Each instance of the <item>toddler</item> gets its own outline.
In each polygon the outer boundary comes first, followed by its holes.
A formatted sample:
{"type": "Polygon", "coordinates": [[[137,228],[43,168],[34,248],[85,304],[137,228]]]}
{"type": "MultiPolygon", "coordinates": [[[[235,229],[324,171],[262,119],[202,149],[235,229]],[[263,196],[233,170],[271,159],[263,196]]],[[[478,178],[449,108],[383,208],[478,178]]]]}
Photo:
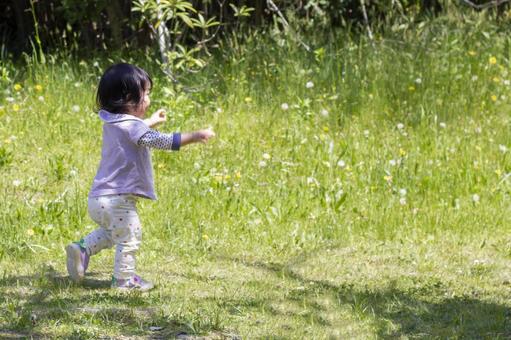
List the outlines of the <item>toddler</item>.
{"type": "Polygon", "coordinates": [[[103,139],[101,160],[88,197],[88,214],[100,226],[78,242],[69,244],[66,248],[68,273],[73,281],[78,282],[82,280],[87,269],[90,257],[105,249],[116,245],[112,287],[123,289],[135,289],[145,291],[153,288],[153,284],[141,278],[135,272],[135,256],[141,241],[142,228],[136,208],[137,201],[141,198],[156,200],[153,182],[153,176],[150,153],[150,148],[169,150],[178,150],[185,145],[197,142],[206,142],[215,135],[211,128],[188,133],[179,133],[167,134],[158,132],[152,128],[166,121],[166,112],[162,109],[158,110],[147,119],[143,119],[150,104],[149,96],[153,81],[144,70],[136,66],[124,63],[120,63],[112,66],[105,71],[100,80],[97,92],[97,103],[100,108],[99,116],[103,123],[103,139]]]}

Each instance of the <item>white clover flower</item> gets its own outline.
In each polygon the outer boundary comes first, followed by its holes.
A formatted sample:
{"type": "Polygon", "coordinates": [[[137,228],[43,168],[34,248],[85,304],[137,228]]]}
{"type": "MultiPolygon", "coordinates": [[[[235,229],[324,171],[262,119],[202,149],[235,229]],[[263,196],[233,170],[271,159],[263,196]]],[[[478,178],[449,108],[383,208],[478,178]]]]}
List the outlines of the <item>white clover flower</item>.
{"type": "Polygon", "coordinates": [[[473,75],[475,76],[472,76],[471,80],[475,82],[476,81],[478,80],[478,76],[477,75],[473,75]]]}
{"type": "Polygon", "coordinates": [[[370,132],[369,130],[365,130],[364,129],[363,134],[366,138],[369,136],[370,132]]]}
{"type": "Polygon", "coordinates": [[[281,108],[283,111],[287,111],[289,109],[289,105],[287,103],[283,103],[281,104],[281,108]]]}
{"type": "Polygon", "coordinates": [[[392,159],[390,161],[389,159],[389,164],[392,166],[396,166],[397,163],[396,160],[392,159]]]}
{"type": "Polygon", "coordinates": [[[268,160],[272,157],[267,153],[263,153],[262,157],[264,158],[262,159],[268,160]]]}
{"type": "Polygon", "coordinates": [[[506,80],[503,81],[503,84],[507,86],[509,86],[511,83],[511,81],[506,79],[506,80]]]}
{"type": "Polygon", "coordinates": [[[474,203],[478,203],[480,200],[480,196],[477,194],[473,194],[472,197],[472,199],[474,203]]]}
{"type": "Polygon", "coordinates": [[[20,186],[22,183],[22,181],[17,179],[15,180],[13,180],[12,185],[16,187],[20,186]]]}
{"type": "Polygon", "coordinates": [[[217,107],[216,110],[217,113],[222,113],[223,111],[221,107],[217,107]]]}
{"type": "Polygon", "coordinates": [[[440,128],[445,129],[446,127],[446,123],[444,122],[440,122],[439,124],[440,128]]]}
{"type": "Polygon", "coordinates": [[[312,81],[308,81],[306,84],[306,88],[309,89],[313,88],[314,87],[314,83],[312,81]]]}
{"type": "Polygon", "coordinates": [[[407,194],[407,190],[404,188],[400,189],[399,192],[400,196],[406,196],[407,194]]]}
{"type": "Polygon", "coordinates": [[[347,165],[346,164],[344,160],[340,160],[337,162],[337,166],[341,167],[339,168],[343,168],[347,165]]]}
{"type": "Polygon", "coordinates": [[[80,111],[80,106],[77,105],[73,105],[72,107],[72,111],[76,113],[80,111]]]}
{"type": "Polygon", "coordinates": [[[81,86],[81,83],[79,82],[75,82],[74,84],[74,88],[75,87],[77,88],[81,86]]]}
{"type": "Polygon", "coordinates": [[[407,203],[406,199],[405,197],[401,197],[399,201],[400,205],[406,205],[407,203]]]}
{"type": "Polygon", "coordinates": [[[259,167],[266,167],[267,165],[268,164],[264,161],[260,161],[259,163],[259,167]]]}
{"type": "Polygon", "coordinates": [[[43,96],[39,96],[38,99],[39,101],[44,102],[44,97],[43,96]]]}
{"type": "Polygon", "coordinates": [[[326,109],[322,109],[320,113],[323,117],[328,117],[329,113],[326,109]]]}
{"type": "Polygon", "coordinates": [[[480,127],[476,127],[475,129],[475,133],[480,134],[482,133],[482,128],[480,127]]]}
{"type": "Polygon", "coordinates": [[[77,174],[77,170],[73,169],[71,170],[70,170],[69,174],[71,177],[75,177],[77,174]]]}
{"type": "Polygon", "coordinates": [[[400,130],[404,129],[404,124],[400,123],[398,123],[397,126],[398,129],[400,130]]]}
{"type": "Polygon", "coordinates": [[[6,101],[10,103],[14,102],[16,100],[12,97],[6,97],[6,101]]]}
{"type": "Polygon", "coordinates": [[[502,153],[506,153],[507,151],[507,147],[505,145],[499,144],[499,149],[502,153]]]}
{"type": "Polygon", "coordinates": [[[416,78],[415,81],[416,84],[421,84],[422,83],[422,79],[420,78],[416,78]]]}

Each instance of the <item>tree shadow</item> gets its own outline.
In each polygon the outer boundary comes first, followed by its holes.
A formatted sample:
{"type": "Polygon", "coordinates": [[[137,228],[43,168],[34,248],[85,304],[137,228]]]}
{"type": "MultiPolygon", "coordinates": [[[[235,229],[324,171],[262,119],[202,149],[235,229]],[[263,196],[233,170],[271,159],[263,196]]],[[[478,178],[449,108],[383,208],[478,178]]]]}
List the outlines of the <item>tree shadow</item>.
{"type": "MultiPolygon", "coordinates": [[[[159,307],[151,307],[151,299],[146,298],[149,293],[135,292],[120,292],[110,289],[110,280],[96,279],[97,273],[89,273],[84,281],[79,284],[72,282],[68,276],[60,274],[51,267],[45,267],[38,273],[32,275],[8,276],[0,277],[0,304],[4,303],[15,302],[8,314],[0,315],[0,338],[56,338],[54,334],[43,334],[38,331],[37,326],[45,321],[52,320],[58,320],[62,323],[76,324],[83,317],[93,317],[103,322],[122,328],[122,336],[148,336],[152,339],[163,339],[174,338],[179,335],[183,336],[196,333],[185,320],[176,320],[164,315],[159,307]],[[62,289],[69,289],[74,287],[85,289],[80,293],[63,296],[62,289]],[[157,325],[156,330],[150,328],[157,325]],[[1,322],[8,319],[7,323],[1,322]]],[[[104,337],[105,335],[82,328],[77,327],[64,337],[69,338],[91,338],[104,337]]]]}
{"type": "MultiPolygon", "coordinates": [[[[355,313],[372,319],[377,329],[378,337],[391,339],[403,337],[416,338],[507,338],[511,338],[511,308],[505,305],[483,300],[470,296],[457,296],[445,297],[446,290],[442,287],[441,283],[434,286],[425,285],[416,289],[403,290],[398,288],[397,282],[390,281],[384,289],[376,290],[350,284],[335,284],[331,282],[306,278],[291,269],[289,265],[275,263],[251,262],[238,258],[218,255],[217,259],[230,261],[264,270],[269,274],[280,277],[284,276],[296,282],[302,289],[294,291],[286,296],[287,301],[301,303],[305,300],[313,313],[303,320],[312,320],[316,323],[321,322],[328,328],[329,323],[321,318],[322,307],[314,303],[318,294],[327,294],[335,299],[338,303],[338,307],[349,307],[355,313]],[[391,328],[389,322],[393,323],[391,328]]],[[[270,305],[272,301],[258,301],[259,305],[266,303],[266,309],[278,314],[282,312],[273,310],[270,305]]],[[[230,304],[239,303],[234,301],[230,304]]]]}

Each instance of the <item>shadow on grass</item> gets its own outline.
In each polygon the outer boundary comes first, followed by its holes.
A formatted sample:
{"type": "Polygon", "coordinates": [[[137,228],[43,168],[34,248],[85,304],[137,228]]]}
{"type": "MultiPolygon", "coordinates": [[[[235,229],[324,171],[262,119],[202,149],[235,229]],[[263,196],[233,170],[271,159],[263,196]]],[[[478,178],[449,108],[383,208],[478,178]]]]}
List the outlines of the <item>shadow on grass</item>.
{"type": "MultiPolygon", "coordinates": [[[[306,278],[292,270],[289,266],[281,264],[256,262],[248,262],[238,258],[222,256],[217,259],[230,261],[264,270],[270,275],[288,278],[304,289],[294,290],[286,296],[286,301],[303,305],[304,301],[312,312],[303,321],[312,320],[316,323],[321,322],[328,328],[329,323],[320,317],[323,308],[315,303],[315,298],[319,295],[325,294],[330,296],[338,303],[338,307],[349,307],[353,312],[363,318],[370,318],[377,328],[379,337],[392,339],[401,337],[420,338],[438,337],[443,338],[511,338],[511,309],[507,306],[496,303],[481,300],[468,296],[445,297],[446,292],[440,284],[429,285],[425,284],[416,289],[404,290],[396,288],[396,282],[390,282],[385,289],[378,290],[363,288],[363,282],[358,285],[335,284],[325,281],[306,278]]],[[[258,301],[258,306],[266,304],[265,308],[277,314],[283,314],[270,308],[273,301],[258,301]]],[[[232,301],[229,305],[234,305],[239,302],[232,301]]]]}
{"type": "Polygon", "coordinates": [[[148,293],[134,292],[119,292],[110,289],[110,280],[95,279],[96,273],[88,273],[82,284],[75,284],[66,276],[61,275],[50,267],[46,267],[39,273],[32,275],[0,277],[0,305],[10,306],[0,313],[0,338],[54,338],[59,337],[80,339],[104,337],[105,333],[79,326],[84,324],[84,320],[95,319],[97,325],[113,326],[114,332],[119,332],[124,336],[144,336],[153,339],[166,339],[195,333],[187,320],[178,320],[170,319],[163,314],[160,308],[152,307],[151,299],[148,293]],[[47,321],[57,321],[62,324],[70,324],[69,329],[64,330],[64,334],[45,334],[38,332],[37,326],[47,321]]]}

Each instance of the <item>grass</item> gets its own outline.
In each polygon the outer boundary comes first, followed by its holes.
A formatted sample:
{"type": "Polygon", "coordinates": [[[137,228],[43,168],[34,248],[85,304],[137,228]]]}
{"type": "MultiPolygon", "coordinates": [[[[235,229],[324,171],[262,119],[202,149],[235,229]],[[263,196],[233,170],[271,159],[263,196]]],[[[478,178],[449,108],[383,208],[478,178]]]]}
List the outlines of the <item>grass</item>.
{"type": "Polygon", "coordinates": [[[508,228],[511,224],[510,185],[509,38],[496,24],[482,20],[466,25],[443,17],[411,30],[387,34],[373,44],[337,33],[311,42],[316,52],[308,54],[282,35],[249,35],[241,45],[227,38],[205,72],[185,79],[183,85],[200,89],[193,96],[172,87],[149,58],[137,58],[136,62],[149,70],[155,82],[152,109],[164,106],[175,112],[162,131],[187,130],[213,125],[218,138],[207,146],[191,146],[178,153],[153,152],[158,202],[141,202],[140,213],[144,227],[144,242],[138,258],[139,272],[159,285],[149,294],[120,294],[108,288],[113,255],[107,250],[93,258],[85,285],[72,285],[65,273],[64,246],[96,227],[87,216],[86,197],[100,157],[101,125],[92,106],[97,77],[111,61],[105,59],[78,61],[49,56],[46,65],[28,59],[24,68],[4,60],[0,65],[5,90],[0,99],[0,165],[2,172],[0,210],[0,336],[69,337],[74,338],[203,336],[210,338],[506,338],[511,336],[509,293],[511,278],[508,228]]]}

